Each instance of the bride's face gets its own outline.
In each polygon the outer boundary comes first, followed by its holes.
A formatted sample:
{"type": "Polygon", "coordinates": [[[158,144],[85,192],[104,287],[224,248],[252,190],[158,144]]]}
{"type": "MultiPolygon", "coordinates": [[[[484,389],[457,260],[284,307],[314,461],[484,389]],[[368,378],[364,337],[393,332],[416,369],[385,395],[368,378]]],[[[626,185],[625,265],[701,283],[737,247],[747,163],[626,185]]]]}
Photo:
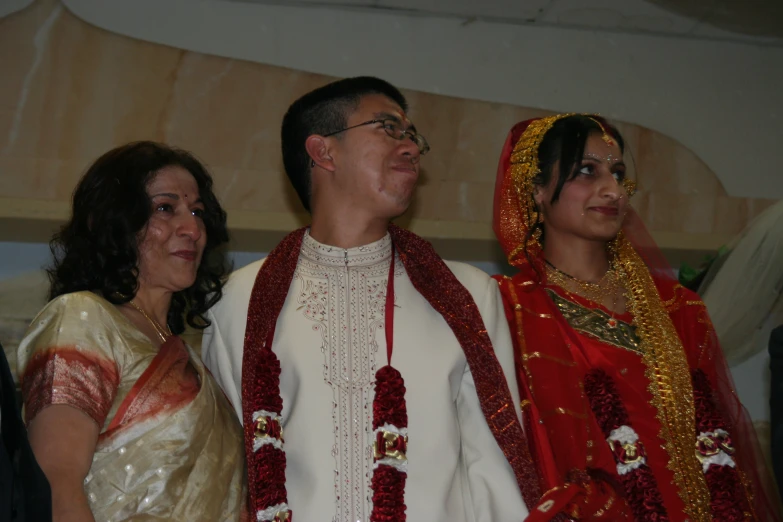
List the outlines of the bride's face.
{"type": "Polygon", "coordinates": [[[536,202],[543,215],[546,241],[556,237],[568,237],[607,242],[614,238],[621,229],[628,205],[628,194],[623,185],[626,168],[617,142],[607,143],[599,133],[592,133],[586,141],[583,157],[575,166],[576,175],[564,184],[556,202],[550,202],[556,187],[559,168],[559,161],[554,164],[553,173],[547,185],[538,187],[535,194],[536,202]]]}

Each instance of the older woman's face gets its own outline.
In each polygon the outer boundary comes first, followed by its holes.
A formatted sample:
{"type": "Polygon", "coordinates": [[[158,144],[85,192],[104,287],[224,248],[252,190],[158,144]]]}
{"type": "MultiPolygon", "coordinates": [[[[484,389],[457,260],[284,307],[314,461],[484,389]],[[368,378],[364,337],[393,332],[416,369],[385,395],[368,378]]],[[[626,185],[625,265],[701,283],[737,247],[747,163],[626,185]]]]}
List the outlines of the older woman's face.
{"type": "Polygon", "coordinates": [[[157,289],[178,292],[193,285],[206,243],[206,231],[203,219],[204,206],[200,198],[197,182],[187,170],[179,166],[171,166],[161,169],[148,185],[147,190],[152,205],[152,214],[145,228],[140,234],[139,243],[139,286],[148,290],[157,289]]]}

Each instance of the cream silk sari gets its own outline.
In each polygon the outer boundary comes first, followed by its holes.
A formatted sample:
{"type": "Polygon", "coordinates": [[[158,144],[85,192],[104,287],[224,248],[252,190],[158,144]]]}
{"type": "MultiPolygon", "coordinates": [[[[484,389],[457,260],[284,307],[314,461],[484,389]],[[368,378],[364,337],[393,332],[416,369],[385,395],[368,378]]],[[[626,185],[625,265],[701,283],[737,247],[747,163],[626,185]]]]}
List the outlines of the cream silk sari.
{"type": "Polygon", "coordinates": [[[87,413],[101,428],[91,469],[85,480],[85,491],[96,521],[153,520],[204,522],[243,520],[245,516],[245,466],[241,426],[229,402],[199,358],[179,337],[172,337],[159,349],[109,302],[89,291],[62,295],[49,303],[34,320],[19,347],[19,368],[25,405],[25,418],[28,423],[44,408],[53,404],[66,404],[87,413]]]}

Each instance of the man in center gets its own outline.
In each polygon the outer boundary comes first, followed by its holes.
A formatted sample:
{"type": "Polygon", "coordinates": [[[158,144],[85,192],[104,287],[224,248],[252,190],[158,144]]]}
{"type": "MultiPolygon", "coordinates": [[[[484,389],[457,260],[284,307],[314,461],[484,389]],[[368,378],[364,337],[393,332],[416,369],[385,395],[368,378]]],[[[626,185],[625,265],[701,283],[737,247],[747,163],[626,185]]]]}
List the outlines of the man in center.
{"type": "Polygon", "coordinates": [[[250,503],[258,521],[317,521],[510,522],[524,519],[541,494],[520,423],[512,346],[497,285],[483,272],[465,264],[441,261],[428,242],[390,223],[408,209],[419,174],[420,160],[430,147],[406,116],[407,101],[395,87],[378,78],[358,77],[334,82],[306,94],[291,105],[282,123],[282,146],[285,171],[312,218],[311,226],[292,232],[265,258],[234,272],[224,289],[224,298],[211,311],[212,326],[203,334],[204,359],[243,419],[248,464],[250,503]]]}

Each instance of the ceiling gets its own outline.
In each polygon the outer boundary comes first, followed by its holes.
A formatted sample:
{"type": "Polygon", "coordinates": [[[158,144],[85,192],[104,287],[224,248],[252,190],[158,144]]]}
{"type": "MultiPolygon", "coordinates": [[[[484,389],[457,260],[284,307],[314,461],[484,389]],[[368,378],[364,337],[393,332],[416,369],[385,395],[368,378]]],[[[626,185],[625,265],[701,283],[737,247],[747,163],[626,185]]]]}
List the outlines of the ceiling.
{"type": "Polygon", "coordinates": [[[783,0],[619,0],[570,0],[227,0],[256,3],[311,7],[328,7],[338,9],[368,9],[421,16],[452,17],[462,18],[467,23],[479,21],[611,31],[656,34],[688,38],[739,41],[762,45],[783,46],[783,0]]]}

